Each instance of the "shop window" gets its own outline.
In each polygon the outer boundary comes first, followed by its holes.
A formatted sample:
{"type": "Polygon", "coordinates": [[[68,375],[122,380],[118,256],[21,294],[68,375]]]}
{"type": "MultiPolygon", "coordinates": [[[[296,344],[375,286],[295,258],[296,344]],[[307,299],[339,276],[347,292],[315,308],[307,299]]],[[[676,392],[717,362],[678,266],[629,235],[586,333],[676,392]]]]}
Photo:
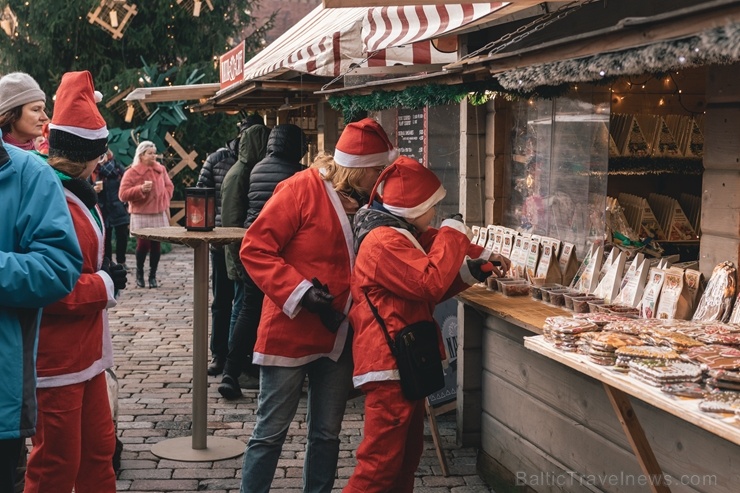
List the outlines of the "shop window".
{"type": "Polygon", "coordinates": [[[603,95],[590,98],[563,97],[552,100],[533,100],[517,102],[512,105],[511,155],[506,170],[505,185],[504,225],[522,232],[550,236],[575,244],[578,252],[584,252],[588,243],[603,239],[609,144],[609,123],[610,111],[608,97],[603,95]]]}

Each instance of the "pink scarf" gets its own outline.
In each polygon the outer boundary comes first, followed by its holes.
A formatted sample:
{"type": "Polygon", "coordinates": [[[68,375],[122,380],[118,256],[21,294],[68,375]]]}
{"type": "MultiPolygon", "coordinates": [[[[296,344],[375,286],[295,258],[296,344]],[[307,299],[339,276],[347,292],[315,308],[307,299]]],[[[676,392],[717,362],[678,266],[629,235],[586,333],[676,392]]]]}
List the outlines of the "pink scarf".
{"type": "Polygon", "coordinates": [[[29,140],[25,142],[21,142],[13,137],[10,133],[2,135],[3,141],[9,144],[24,150],[30,151],[35,149],[34,143],[34,139],[29,140]]]}

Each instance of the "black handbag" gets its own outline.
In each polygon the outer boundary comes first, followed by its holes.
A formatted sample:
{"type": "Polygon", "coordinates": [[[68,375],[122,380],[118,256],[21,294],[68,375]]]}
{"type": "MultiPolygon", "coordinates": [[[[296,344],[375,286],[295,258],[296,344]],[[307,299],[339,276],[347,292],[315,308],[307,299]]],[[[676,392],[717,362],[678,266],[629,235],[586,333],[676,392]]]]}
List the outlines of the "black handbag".
{"type": "Polygon", "coordinates": [[[441,357],[439,349],[436,324],[432,321],[420,321],[404,327],[396,336],[395,341],[392,341],[384,321],[366,293],[364,293],[369,306],[375,318],[384,332],[386,341],[397,363],[402,391],[407,400],[419,400],[443,388],[445,384],[441,357]]]}

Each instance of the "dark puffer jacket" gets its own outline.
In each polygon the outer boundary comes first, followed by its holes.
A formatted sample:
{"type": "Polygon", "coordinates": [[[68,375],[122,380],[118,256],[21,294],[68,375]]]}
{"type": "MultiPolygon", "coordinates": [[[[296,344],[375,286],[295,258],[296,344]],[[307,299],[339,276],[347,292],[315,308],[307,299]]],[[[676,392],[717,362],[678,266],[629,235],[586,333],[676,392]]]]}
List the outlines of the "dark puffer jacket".
{"type": "Polygon", "coordinates": [[[215,222],[216,226],[222,226],[221,216],[222,202],[221,188],[224,178],[236,161],[239,143],[239,139],[237,138],[228,143],[225,147],[220,148],[216,151],[208,156],[201,170],[196,187],[202,187],[215,188],[216,204],[216,213],[215,222]]]}
{"type": "Polygon", "coordinates": [[[301,161],[307,150],[307,144],[306,137],[300,127],[290,124],[282,124],[274,127],[269,134],[266,157],[255,165],[250,175],[249,194],[248,192],[249,206],[244,226],[248,228],[257,217],[279,183],[302,169],[301,161]]]}
{"type": "Polygon", "coordinates": [[[113,228],[130,223],[130,218],[125,204],[121,202],[118,195],[122,176],[125,171],[125,167],[115,159],[111,159],[100,166],[98,173],[98,177],[103,183],[103,189],[98,195],[98,203],[102,211],[106,228],[113,228]]]}

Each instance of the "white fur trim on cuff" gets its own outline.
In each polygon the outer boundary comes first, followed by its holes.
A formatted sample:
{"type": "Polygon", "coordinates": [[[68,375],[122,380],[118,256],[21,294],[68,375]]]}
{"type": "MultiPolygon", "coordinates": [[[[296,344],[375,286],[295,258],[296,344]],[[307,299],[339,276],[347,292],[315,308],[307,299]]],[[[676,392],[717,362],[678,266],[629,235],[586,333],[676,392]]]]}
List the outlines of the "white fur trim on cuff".
{"type": "Polygon", "coordinates": [[[479,282],[472,274],[466,262],[471,258],[466,256],[459,270],[459,274],[462,280],[467,284],[471,286],[479,282]]]}
{"type": "Polygon", "coordinates": [[[304,279],[295,289],[291,294],[281,310],[291,319],[295,318],[301,309],[300,301],[308,290],[312,287],[312,284],[308,281],[304,279]]]}
{"type": "Polygon", "coordinates": [[[96,273],[104,282],[108,301],[107,300],[106,308],[111,308],[116,306],[117,302],[115,298],[115,287],[112,279],[107,272],[101,270],[96,273]]]}
{"type": "Polygon", "coordinates": [[[467,234],[467,229],[464,223],[455,219],[447,219],[443,220],[440,227],[449,227],[458,231],[464,234],[467,234]]]}

